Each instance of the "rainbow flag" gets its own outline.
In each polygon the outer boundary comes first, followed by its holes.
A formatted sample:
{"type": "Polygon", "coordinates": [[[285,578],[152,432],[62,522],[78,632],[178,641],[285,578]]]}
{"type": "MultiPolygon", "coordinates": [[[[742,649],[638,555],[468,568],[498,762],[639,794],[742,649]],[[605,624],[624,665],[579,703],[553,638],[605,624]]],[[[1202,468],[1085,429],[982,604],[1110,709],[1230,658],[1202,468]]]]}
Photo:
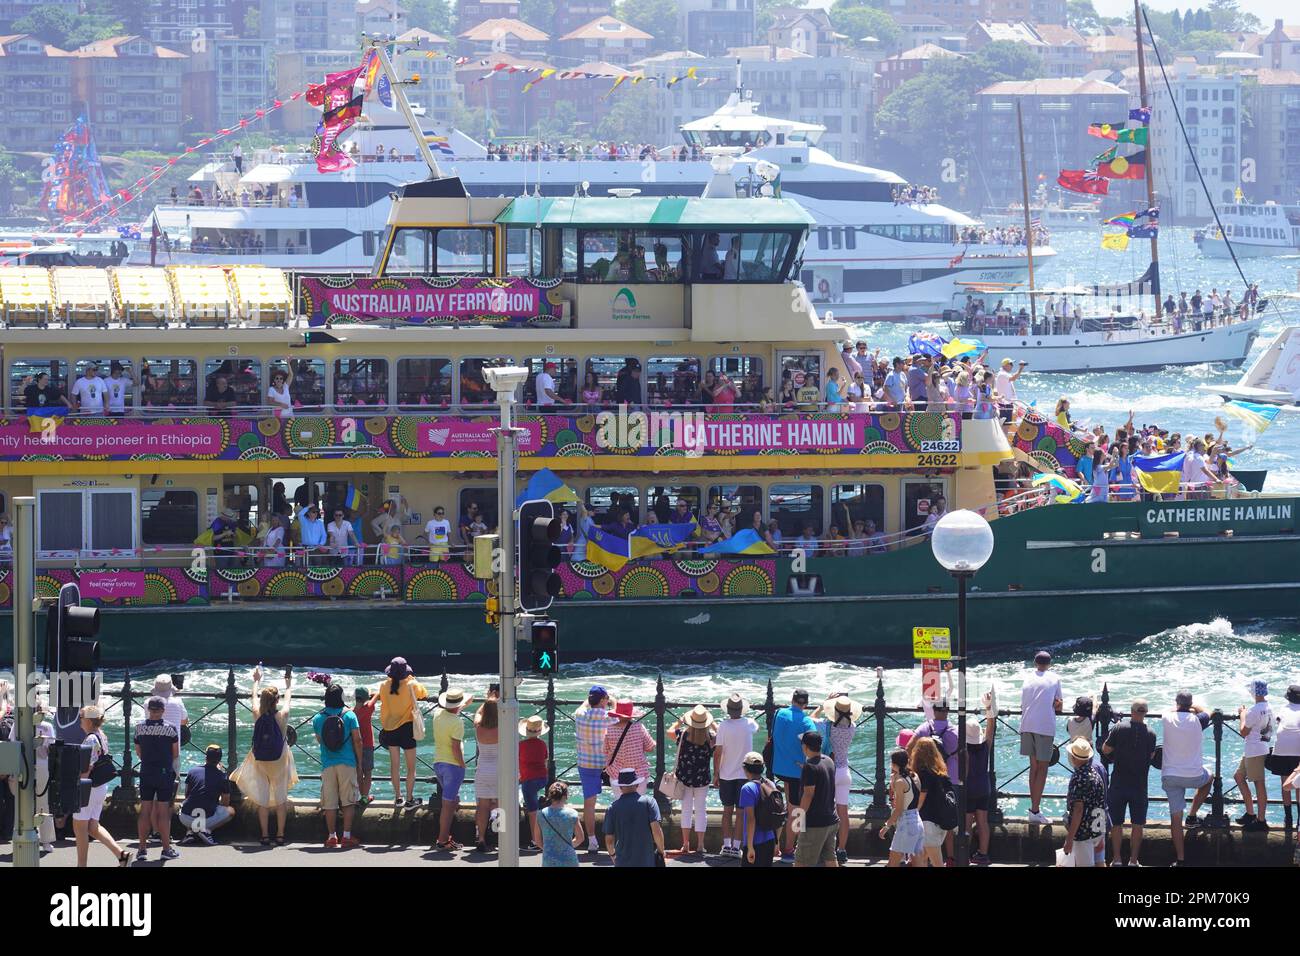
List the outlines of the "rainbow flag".
{"type": "Polygon", "coordinates": [[[1126,212],[1103,220],[1102,225],[1121,226],[1128,227],[1133,225],[1136,221],[1138,217],[1138,213],[1134,212],[1126,212]]]}
{"type": "Polygon", "coordinates": [[[706,555],[732,554],[753,555],[768,555],[776,553],[753,529],[745,529],[734,534],[731,538],[721,540],[700,550],[699,554],[706,555]]]}

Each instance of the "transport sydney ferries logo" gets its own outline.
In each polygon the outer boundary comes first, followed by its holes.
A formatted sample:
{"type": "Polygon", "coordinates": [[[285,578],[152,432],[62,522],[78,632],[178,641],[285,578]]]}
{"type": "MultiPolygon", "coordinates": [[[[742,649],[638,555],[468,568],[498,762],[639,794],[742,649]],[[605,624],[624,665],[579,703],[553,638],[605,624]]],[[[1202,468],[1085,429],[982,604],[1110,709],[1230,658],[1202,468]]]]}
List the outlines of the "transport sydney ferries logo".
{"type": "Polygon", "coordinates": [[[613,297],[611,305],[611,315],[614,320],[627,320],[648,321],[651,317],[646,313],[637,311],[637,303],[634,293],[627,287],[621,287],[613,297]]]}

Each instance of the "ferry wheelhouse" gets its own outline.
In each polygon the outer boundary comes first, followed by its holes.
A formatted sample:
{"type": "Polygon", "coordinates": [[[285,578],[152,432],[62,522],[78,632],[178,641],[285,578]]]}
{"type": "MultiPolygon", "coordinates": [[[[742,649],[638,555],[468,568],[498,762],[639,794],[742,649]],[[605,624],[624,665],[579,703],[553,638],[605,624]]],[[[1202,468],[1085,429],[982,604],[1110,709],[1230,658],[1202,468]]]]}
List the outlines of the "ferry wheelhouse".
{"type": "MultiPolygon", "coordinates": [[[[39,593],[76,580],[84,600],[104,606],[103,655],[111,665],[175,659],[372,665],[398,652],[431,669],[442,654],[490,660],[497,644],[482,607],[493,586],[476,575],[459,530],[498,525],[493,411],[483,369],[502,362],[531,369],[521,397],[521,485],[545,467],[575,493],[571,519],[670,521],[678,507],[726,518],[736,532],[766,524],[781,536],[777,552],[701,555],[698,543],[613,568],[589,558],[579,534],[560,569],[564,590],[551,611],[563,628],[566,657],[731,651],[906,655],[912,626],[955,625],[955,590],[926,547],[926,521],[946,508],[976,508],[994,520],[996,551],[972,590],[972,640],[983,645],[1088,631],[1145,633],[1212,613],[1283,613],[1299,594],[1293,498],[1227,502],[1030,507],[1051,500],[1038,488],[1015,494],[1002,482],[1022,462],[1070,475],[1081,446],[1034,413],[1012,427],[951,413],[826,406],[823,389],[848,331],[817,314],[796,278],[811,219],[794,200],[659,197],[471,199],[453,178],[407,185],[393,207],[373,274],[299,277],[257,267],[86,270],[79,300],[105,296],[104,309],[10,308],[3,340],[5,418],[0,421],[0,498],[35,495],[39,593]],[[57,415],[40,389],[121,381],[121,407],[57,415]],[[601,424],[637,413],[699,417],[701,440],[691,446],[601,424]],[[304,547],[302,510],[313,504],[351,520],[361,547],[304,547]],[[395,550],[380,548],[375,531],[392,515],[404,540],[395,550]],[[762,398],[789,380],[797,401],[772,408],[762,398]],[[291,524],[284,544],[265,544],[273,515],[291,524]],[[1092,598],[1086,622],[1074,615],[1076,597],[1092,598]]],[[[0,568],[0,602],[16,599],[9,568],[0,568]]],[[[49,289],[68,287],[71,277],[50,269],[49,289]]]]}

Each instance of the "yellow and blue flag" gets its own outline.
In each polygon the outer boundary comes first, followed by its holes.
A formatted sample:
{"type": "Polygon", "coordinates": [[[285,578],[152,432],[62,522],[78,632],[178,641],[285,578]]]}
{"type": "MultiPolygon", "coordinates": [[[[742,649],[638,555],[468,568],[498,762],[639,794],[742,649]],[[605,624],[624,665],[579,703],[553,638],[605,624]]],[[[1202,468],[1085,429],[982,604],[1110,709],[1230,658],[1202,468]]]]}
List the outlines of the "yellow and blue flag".
{"type": "Polygon", "coordinates": [[[549,468],[544,468],[531,476],[526,487],[516,498],[516,509],[528,500],[546,500],[556,503],[573,503],[579,500],[577,493],[571,488],[563,483],[549,468]]]}
{"type": "Polygon", "coordinates": [[[699,554],[710,555],[728,554],[755,555],[768,555],[776,553],[753,529],[745,529],[736,533],[730,538],[719,541],[700,550],[699,554]]]}
{"type": "Polygon", "coordinates": [[[29,431],[35,433],[44,432],[49,422],[57,427],[62,424],[63,420],[68,414],[68,409],[66,405],[44,407],[33,413],[28,414],[29,431]]]}
{"type": "Polygon", "coordinates": [[[955,338],[942,346],[941,353],[946,358],[951,359],[966,355],[978,354],[986,349],[985,344],[979,338],[955,338]]]}
{"type": "Polygon", "coordinates": [[[612,571],[618,571],[632,558],[629,540],[605,531],[592,524],[586,535],[586,560],[601,565],[612,571]]]}
{"type": "Polygon", "coordinates": [[[363,497],[353,483],[349,482],[346,491],[343,502],[346,508],[354,514],[361,510],[363,497]]]}
{"type": "Polygon", "coordinates": [[[1143,488],[1148,492],[1164,494],[1177,493],[1181,484],[1184,453],[1180,452],[1158,456],[1132,456],[1133,470],[1143,488]]]}
{"type": "Polygon", "coordinates": [[[1225,402],[1224,411],[1243,421],[1258,433],[1262,432],[1270,426],[1280,413],[1280,407],[1273,405],[1268,405],[1239,400],[1225,402]]]}
{"type": "Polygon", "coordinates": [[[698,532],[698,523],[692,519],[690,522],[655,524],[638,527],[629,537],[630,554],[634,559],[677,550],[698,532]]]}
{"type": "Polygon", "coordinates": [[[1055,498],[1057,503],[1071,503],[1084,500],[1084,492],[1078,484],[1069,478],[1052,472],[1044,472],[1035,476],[1032,481],[1033,486],[1049,485],[1059,492],[1055,498]]]}

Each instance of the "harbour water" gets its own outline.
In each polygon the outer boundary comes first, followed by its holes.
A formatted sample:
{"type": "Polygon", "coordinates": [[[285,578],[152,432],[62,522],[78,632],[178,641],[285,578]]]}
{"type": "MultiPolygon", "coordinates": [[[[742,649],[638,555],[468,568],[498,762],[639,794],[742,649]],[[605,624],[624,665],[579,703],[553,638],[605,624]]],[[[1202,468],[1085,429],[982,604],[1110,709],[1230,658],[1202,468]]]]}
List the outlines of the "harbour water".
{"type": "MultiPolygon", "coordinates": [[[[1237,707],[1248,702],[1248,681],[1258,677],[1268,679],[1276,707],[1289,683],[1300,682],[1300,629],[1293,621],[1234,626],[1218,620],[1194,623],[1133,642],[1115,639],[1061,640],[1048,621],[1035,645],[980,654],[972,661],[969,699],[975,706],[984,690],[995,688],[1002,707],[1018,708],[1020,679],[1037,647],[1053,650],[1069,707],[1077,695],[1098,695],[1105,684],[1117,708],[1142,695],[1156,712],[1169,708],[1176,690],[1189,688],[1203,706],[1221,708],[1234,725],[1237,707]]],[[[650,702],[661,674],[669,702],[717,704],[735,690],[761,706],[770,679],[780,706],[797,686],[807,689],[816,700],[841,689],[869,707],[875,698],[878,665],[890,707],[910,707],[919,704],[919,672],[903,660],[807,661],[711,655],[697,658],[606,660],[566,665],[555,695],[563,700],[580,700],[591,684],[600,683],[620,697],[650,702]]],[[[1184,433],[1212,432],[1220,398],[1195,390],[1198,385],[1237,380],[1238,370],[1204,366],[1141,374],[1042,375],[1029,368],[1019,385],[1020,395],[1049,413],[1058,396],[1071,397],[1075,419],[1114,428],[1133,411],[1137,424],[1154,423],[1184,433]]],[[[1052,239],[1059,254],[1038,272],[1039,286],[1126,281],[1143,272],[1147,245],[1135,242],[1127,255],[1098,250],[1095,232],[1065,232],[1052,239]]],[[[1187,229],[1165,229],[1162,241],[1165,290],[1243,289],[1231,261],[1201,259],[1187,229]]],[[[1269,468],[1267,490],[1300,492],[1300,423],[1288,411],[1238,463],[1244,468],[1269,468]]],[[[1028,789],[1016,734],[1016,717],[1001,721],[996,740],[997,784],[1010,793],[1028,789]]],[[[1246,261],[1247,274],[1265,292],[1295,290],[1298,258],[1246,261]]],[[[939,322],[921,326],[868,324],[854,330],[884,354],[899,354],[912,330],[946,331],[939,322]]],[[[226,687],[225,667],[174,663],[153,665],[151,671],[186,670],[186,690],[216,694],[226,687]]],[[[856,789],[869,786],[874,769],[875,725],[867,719],[861,727],[850,756],[856,789]]],[[[192,719],[212,709],[213,714],[195,725],[195,745],[226,741],[226,708],[218,701],[191,700],[192,719]]],[[[394,634],[392,653],[407,656],[434,692],[444,663],[423,657],[417,636],[394,634]]],[[[563,773],[572,763],[572,726],[562,717],[557,723],[557,768],[563,773]]],[[[455,658],[447,662],[451,683],[472,690],[480,700],[493,676],[455,673],[455,658]]],[[[1223,762],[1226,792],[1240,752],[1240,742],[1233,730],[1225,730],[1223,762]]],[[[376,661],[374,674],[335,673],[348,686],[378,683],[384,661],[376,661]]],[[[898,730],[920,723],[917,714],[891,716],[887,736],[891,743],[898,730]]],[[[526,679],[519,692],[522,700],[540,700],[546,692],[542,682],[526,679]]],[[[242,705],[238,716],[242,752],[247,749],[252,719],[242,705]]],[[[1262,349],[1285,321],[1275,315],[1269,319],[1255,349],[1262,349]]],[[[299,771],[312,773],[314,746],[307,731],[299,771]]],[[[1065,770],[1056,765],[1049,776],[1048,792],[1064,792],[1065,770]]],[[[108,723],[118,749],[123,733],[121,710],[113,709],[108,723]]],[[[300,684],[316,695],[320,688],[302,680],[313,662],[293,661],[300,684]]],[[[301,700],[294,708],[296,721],[309,719],[316,705],[301,700]]],[[[1023,814],[1026,801],[1006,798],[1002,809],[1023,814]]],[[[295,794],[306,798],[316,793],[315,781],[304,781],[295,794]]],[[[377,754],[377,780],[386,781],[387,757],[377,754]]],[[[425,746],[421,776],[431,775],[432,752],[425,746]]],[[[842,621],[844,628],[871,628],[871,619],[842,621]]],[[[1230,438],[1237,445],[1248,440],[1233,420],[1230,438]]],[[[1152,818],[1166,818],[1164,804],[1152,804],[1152,818]]],[[[1045,803],[1047,813],[1060,813],[1060,800],[1045,803]]],[[[377,785],[376,796],[390,797],[387,782],[377,785]]],[[[1207,731],[1205,752],[1209,764],[1214,750],[1207,731]]],[[[246,690],[250,675],[238,673],[237,684],[246,690]]],[[[853,804],[865,807],[870,798],[855,794],[853,804]]],[[[198,760],[198,749],[187,751],[187,763],[198,760]]],[[[473,758],[472,734],[467,734],[467,753],[473,758]]],[[[1072,612],[1087,617],[1089,608],[1081,605],[1072,612]]],[[[1277,799],[1277,779],[1270,778],[1273,798],[1277,799]]],[[[1158,793],[1158,778],[1153,774],[1152,793],[1158,793]]]]}

